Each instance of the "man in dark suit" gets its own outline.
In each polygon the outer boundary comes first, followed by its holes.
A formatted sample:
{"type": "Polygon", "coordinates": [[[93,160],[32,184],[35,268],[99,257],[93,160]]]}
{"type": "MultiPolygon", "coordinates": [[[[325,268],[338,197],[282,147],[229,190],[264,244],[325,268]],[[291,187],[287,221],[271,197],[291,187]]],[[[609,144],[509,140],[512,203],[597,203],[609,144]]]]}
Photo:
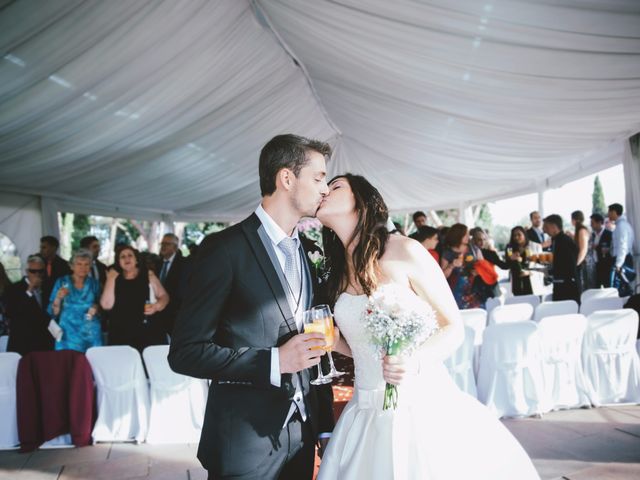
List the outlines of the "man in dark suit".
{"type": "Polygon", "coordinates": [[[21,280],[11,285],[6,293],[6,314],[9,320],[9,326],[10,332],[7,349],[9,351],[16,352],[23,356],[30,352],[52,350],[54,343],[53,337],[48,330],[50,319],[46,311],[47,303],[42,288],[43,281],[45,274],[45,261],[38,255],[30,255],[27,261],[26,276],[21,280]]]}
{"type": "Polygon", "coordinates": [[[166,233],[161,240],[160,248],[161,266],[159,272],[159,278],[162,284],[169,295],[169,302],[165,309],[155,315],[163,326],[164,331],[169,335],[173,332],[176,317],[180,307],[182,295],[184,290],[182,284],[184,280],[185,259],[179,249],[179,239],[174,233],[166,233]]]}
{"type": "Polygon", "coordinates": [[[546,233],[552,237],[552,245],[553,261],[552,266],[553,288],[553,301],[564,300],[574,300],[579,303],[580,297],[576,281],[577,273],[577,263],[578,249],[576,243],[568,236],[563,232],[563,223],[562,219],[559,215],[553,214],[544,219],[544,229],[546,233]]]}
{"type": "Polygon", "coordinates": [[[71,270],[67,261],[58,256],[59,242],[57,238],[52,236],[45,236],[40,239],[40,255],[45,259],[45,277],[43,281],[43,294],[48,304],[50,294],[56,281],[58,278],[71,273],[71,270]]]}
{"type": "Polygon", "coordinates": [[[209,236],[202,242],[172,337],[169,360],[172,369],[179,373],[212,380],[198,454],[211,479],[312,479],[315,446],[318,441],[324,447],[327,434],[334,428],[330,385],[310,386],[310,369],[319,363],[323,351],[311,348],[325,344],[324,335],[315,333],[303,334],[302,313],[315,303],[316,274],[300,244],[296,224],[302,216],[314,216],[327,191],[325,159],[331,154],[329,145],[293,135],[279,135],[269,141],[260,153],[259,171],[262,202],[251,216],[226,230],[209,236]]]}
{"type": "Polygon", "coordinates": [[[611,271],[613,264],[613,259],[611,255],[612,232],[604,227],[604,218],[601,214],[595,213],[590,216],[592,231],[590,241],[591,250],[588,254],[595,255],[596,263],[596,287],[610,287],[611,271]]]}
{"type": "Polygon", "coordinates": [[[531,241],[540,244],[545,251],[549,251],[551,246],[551,242],[546,238],[543,229],[543,223],[541,214],[537,211],[532,211],[529,216],[531,224],[530,228],[526,230],[526,235],[529,241],[531,241]]]}
{"type": "Polygon", "coordinates": [[[96,279],[99,283],[102,289],[106,281],[106,274],[107,268],[105,264],[101,262],[98,258],[101,248],[100,242],[96,236],[86,236],[80,240],[80,248],[86,249],[92,253],[93,259],[90,271],[89,276],[96,279]]]}

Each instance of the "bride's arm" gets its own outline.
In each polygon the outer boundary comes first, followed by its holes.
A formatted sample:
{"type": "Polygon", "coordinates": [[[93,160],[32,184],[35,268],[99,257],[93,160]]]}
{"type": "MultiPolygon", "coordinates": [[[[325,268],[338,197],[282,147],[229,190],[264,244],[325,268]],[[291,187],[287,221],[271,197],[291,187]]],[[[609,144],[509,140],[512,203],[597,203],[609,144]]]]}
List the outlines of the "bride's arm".
{"type": "Polygon", "coordinates": [[[352,353],[350,348],[345,339],[340,335],[340,331],[337,325],[334,329],[334,343],[331,351],[337,352],[348,357],[352,357],[352,353]]]}
{"type": "Polygon", "coordinates": [[[440,267],[429,253],[418,242],[410,240],[402,243],[400,255],[404,267],[412,288],[420,297],[428,302],[434,308],[440,329],[426,341],[414,357],[410,359],[405,359],[400,356],[385,356],[383,360],[383,377],[387,383],[398,385],[402,383],[408,374],[414,374],[419,370],[421,362],[446,359],[457,349],[464,339],[464,329],[459,311],[449,286],[440,267]]]}
{"type": "Polygon", "coordinates": [[[409,259],[408,266],[408,275],[411,286],[416,293],[430,304],[435,310],[440,330],[426,341],[419,354],[421,358],[443,360],[447,358],[460,346],[464,339],[464,329],[459,310],[449,286],[441,269],[430,254],[418,242],[406,242],[406,253],[409,259]]]}

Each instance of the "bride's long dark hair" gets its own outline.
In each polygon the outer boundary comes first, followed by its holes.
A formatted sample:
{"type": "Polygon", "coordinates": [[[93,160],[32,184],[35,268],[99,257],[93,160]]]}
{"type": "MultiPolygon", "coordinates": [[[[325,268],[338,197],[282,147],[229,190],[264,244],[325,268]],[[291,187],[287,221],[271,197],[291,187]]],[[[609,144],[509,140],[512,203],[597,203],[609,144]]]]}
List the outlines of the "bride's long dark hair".
{"type": "MultiPolygon", "coordinates": [[[[376,288],[378,284],[376,272],[378,265],[378,261],[384,253],[389,234],[387,227],[388,209],[379,191],[368,182],[364,177],[347,173],[333,178],[330,183],[339,178],[344,178],[349,183],[355,199],[355,206],[358,216],[358,222],[348,243],[356,242],[351,259],[356,279],[362,288],[365,294],[370,295],[376,288]]],[[[334,304],[338,297],[348,286],[349,273],[344,246],[334,231],[327,227],[323,227],[322,234],[324,252],[330,272],[326,285],[326,293],[330,303],[334,304]]]]}

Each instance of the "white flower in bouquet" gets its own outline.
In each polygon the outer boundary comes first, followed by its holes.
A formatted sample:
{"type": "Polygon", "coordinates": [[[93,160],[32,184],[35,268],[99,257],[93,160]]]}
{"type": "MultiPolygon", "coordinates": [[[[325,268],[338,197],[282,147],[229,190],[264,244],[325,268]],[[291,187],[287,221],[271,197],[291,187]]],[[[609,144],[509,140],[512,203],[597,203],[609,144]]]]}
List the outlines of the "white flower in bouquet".
{"type": "MultiPolygon", "coordinates": [[[[439,329],[435,312],[430,306],[414,295],[398,296],[397,292],[386,290],[379,290],[370,296],[363,314],[363,321],[380,358],[385,355],[410,355],[439,329]]],[[[396,408],[398,395],[396,386],[386,383],[383,409],[396,408]]]]}

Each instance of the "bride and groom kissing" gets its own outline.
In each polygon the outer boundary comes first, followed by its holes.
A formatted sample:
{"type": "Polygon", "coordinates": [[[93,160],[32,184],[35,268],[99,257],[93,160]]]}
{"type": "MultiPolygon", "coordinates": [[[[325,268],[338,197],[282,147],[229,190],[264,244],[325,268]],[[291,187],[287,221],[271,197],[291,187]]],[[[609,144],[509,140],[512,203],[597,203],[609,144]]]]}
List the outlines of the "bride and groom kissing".
{"type": "Polygon", "coordinates": [[[332,153],[329,144],[289,134],[274,137],[262,149],[258,163],[262,201],[253,214],[240,223],[204,238],[172,336],[169,357],[170,367],[178,373],[212,380],[197,457],[213,479],[312,479],[316,444],[323,457],[319,479],[386,479],[539,478],[525,452],[502,425],[483,406],[457,389],[442,366],[442,360],[450,355],[462,340],[462,324],[454,299],[438,265],[418,242],[387,232],[388,209],[378,191],[362,176],[344,174],[327,183],[326,162],[332,153]],[[419,300],[434,309],[440,328],[411,359],[394,356],[376,357],[359,323],[368,295],[384,288],[409,301],[419,300]],[[303,333],[302,312],[321,302],[334,305],[336,322],[345,336],[335,335],[333,350],[354,357],[356,372],[354,398],[345,409],[334,431],[331,385],[310,385],[312,368],[321,361],[326,338],[320,333],[303,333]],[[323,245],[330,271],[320,290],[316,271],[295,226],[302,217],[316,217],[323,223],[323,245]],[[404,388],[397,410],[381,411],[385,381],[404,388]]]}

